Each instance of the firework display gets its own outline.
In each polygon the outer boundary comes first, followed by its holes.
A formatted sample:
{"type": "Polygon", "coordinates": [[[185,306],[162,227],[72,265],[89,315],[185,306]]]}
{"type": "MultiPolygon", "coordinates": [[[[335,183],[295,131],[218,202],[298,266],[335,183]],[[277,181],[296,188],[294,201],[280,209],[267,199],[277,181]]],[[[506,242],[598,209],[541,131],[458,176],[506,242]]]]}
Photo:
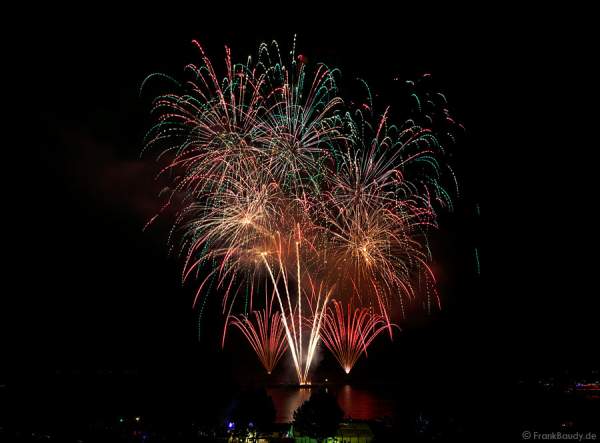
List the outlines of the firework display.
{"type": "MultiPolygon", "coordinates": [[[[260,45],[257,56],[236,64],[228,47],[222,76],[197,41],[201,64],[186,66],[190,78],[183,84],[171,79],[174,91],[157,97],[152,104],[156,122],[148,132],[145,149],[157,149],[165,165],[158,175],[167,178],[171,186],[164,190],[165,207],[175,208],[176,215],[169,238],[170,247],[183,257],[182,279],[196,284],[193,306],[201,311],[209,293],[219,294],[226,327],[233,326],[243,333],[269,374],[288,349],[300,384],[310,383],[311,362],[321,339],[347,373],[371,343],[384,330],[392,336],[395,315],[404,315],[405,303],[422,296],[428,308],[439,302],[427,239],[428,231],[437,226],[437,208],[451,207],[450,192],[442,185],[446,177],[454,177],[445,160],[445,138],[451,138],[450,123],[443,94],[411,95],[416,111],[398,124],[394,124],[390,107],[379,114],[367,88],[366,100],[354,105],[341,98],[338,72],[322,64],[310,65],[305,56],[295,54],[295,40],[288,57],[282,57],[277,43],[260,45]]],[[[153,74],[146,81],[165,75],[153,74]]]]}

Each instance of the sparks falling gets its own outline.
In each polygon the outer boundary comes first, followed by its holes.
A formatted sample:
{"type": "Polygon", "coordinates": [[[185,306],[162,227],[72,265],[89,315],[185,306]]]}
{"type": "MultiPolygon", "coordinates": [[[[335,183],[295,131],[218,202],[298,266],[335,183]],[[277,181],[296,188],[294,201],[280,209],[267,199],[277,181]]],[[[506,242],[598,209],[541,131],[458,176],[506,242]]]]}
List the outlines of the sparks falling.
{"type": "Polygon", "coordinates": [[[231,315],[229,318],[230,324],[240,330],[252,347],[266,371],[270,374],[286,351],[287,343],[281,313],[272,311],[273,298],[263,309],[254,311],[249,315],[231,315]]]}
{"type": "Polygon", "coordinates": [[[333,354],[345,372],[349,374],[357,361],[362,354],[367,355],[367,349],[375,338],[388,327],[386,320],[383,316],[374,312],[372,308],[362,307],[354,308],[348,302],[345,313],[343,303],[333,300],[333,307],[329,305],[321,333],[321,337],[325,345],[333,354]]]}

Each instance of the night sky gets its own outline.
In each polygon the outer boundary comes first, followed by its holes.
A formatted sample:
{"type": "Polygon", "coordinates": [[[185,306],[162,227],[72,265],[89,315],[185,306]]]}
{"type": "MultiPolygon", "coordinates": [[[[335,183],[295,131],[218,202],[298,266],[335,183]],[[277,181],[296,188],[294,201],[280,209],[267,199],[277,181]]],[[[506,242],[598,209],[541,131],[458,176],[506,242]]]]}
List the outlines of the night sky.
{"type": "MultiPolygon", "coordinates": [[[[454,116],[468,128],[454,158],[462,193],[454,213],[442,216],[442,230],[435,236],[436,269],[440,269],[443,310],[430,316],[422,315],[402,324],[404,331],[392,343],[380,338],[355,368],[354,381],[406,380],[438,386],[487,383],[500,387],[522,376],[560,369],[584,370],[598,365],[598,295],[585,284],[597,260],[582,253],[598,254],[591,244],[593,203],[584,204],[573,183],[582,170],[566,152],[577,153],[581,135],[558,129],[570,125],[565,84],[558,79],[578,56],[572,52],[568,59],[554,52],[558,38],[517,21],[510,26],[490,11],[477,20],[410,11],[345,17],[334,11],[290,19],[256,18],[177,9],[164,16],[158,11],[150,18],[91,10],[75,20],[57,12],[53,19],[31,23],[25,47],[34,98],[27,105],[27,131],[11,149],[21,150],[30,160],[9,165],[18,195],[17,209],[3,213],[16,222],[16,233],[4,232],[16,249],[12,271],[6,276],[4,297],[15,301],[16,313],[8,323],[8,343],[2,383],[43,384],[60,377],[85,376],[92,385],[110,371],[129,383],[177,393],[192,385],[215,379],[217,384],[262,379],[262,369],[236,333],[220,350],[222,321],[216,297],[211,298],[198,342],[197,315],[190,309],[194,286],[180,284],[180,262],[166,252],[167,219],[146,233],[141,229],[158,208],[156,173],[159,169],[151,154],[139,160],[143,137],[151,121],[149,114],[151,94],[139,95],[139,84],[152,72],[165,72],[181,79],[185,64],[199,60],[191,39],[199,39],[219,67],[227,44],[236,58],[255,52],[260,41],[275,39],[287,50],[297,33],[297,52],[366,79],[375,91],[388,92],[393,76],[411,80],[428,71],[446,94],[454,116]],[[474,247],[480,249],[481,277],[475,272],[474,247]],[[475,203],[480,205],[481,217],[475,217],[475,203]]],[[[321,364],[323,373],[341,375],[329,354],[321,364]]],[[[284,379],[286,366],[277,368],[284,379]]]]}

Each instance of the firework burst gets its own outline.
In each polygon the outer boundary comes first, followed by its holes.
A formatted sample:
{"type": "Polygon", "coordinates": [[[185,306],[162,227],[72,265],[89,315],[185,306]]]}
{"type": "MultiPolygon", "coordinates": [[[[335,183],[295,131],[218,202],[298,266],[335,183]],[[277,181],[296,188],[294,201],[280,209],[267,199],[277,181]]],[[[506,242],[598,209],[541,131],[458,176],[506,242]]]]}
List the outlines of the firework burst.
{"type": "Polygon", "coordinates": [[[273,298],[267,303],[265,308],[261,310],[253,311],[251,315],[231,315],[229,319],[229,323],[241,331],[255,352],[268,374],[271,374],[273,370],[287,349],[287,343],[285,335],[285,330],[280,312],[272,312],[272,306],[273,298]]]}
{"type": "Polygon", "coordinates": [[[372,308],[362,307],[353,308],[349,302],[346,306],[346,313],[342,303],[333,299],[332,306],[328,307],[321,332],[321,337],[326,347],[330,350],[346,373],[349,374],[354,365],[362,354],[367,355],[367,348],[379,334],[389,327],[384,317],[374,312],[372,308]]]}
{"type": "Polygon", "coordinates": [[[339,93],[335,71],[321,64],[311,67],[292,50],[289,61],[282,58],[276,43],[260,45],[256,59],[249,57],[245,63],[233,63],[231,51],[226,47],[225,73],[221,79],[200,43],[194,42],[200,52],[201,64],[186,66],[192,78],[183,84],[174,81],[176,92],[160,95],[154,102],[155,124],[148,133],[146,147],[162,149],[159,157],[167,162],[159,174],[171,179],[171,186],[165,190],[166,206],[179,205],[169,242],[183,257],[182,279],[198,281],[194,306],[206,295],[208,286],[223,294],[222,309],[228,325],[239,328],[269,372],[288,347],[300,382],[306,384],[317,344],[321,338],[348,371],[371,342],[386,327],[391,336],[393,306],[416,297],[421,289],[413,283],[425,276],[428,301],[432,292],[439,305],[432,271],[426,233],[437,224],[436,206],[451,206],[449,195],[440,184],[445,168],[440,160],[445,153],[433,129],[433,119],[410,118],[399,125],[392,125],[389,107],[379,116],[370,100],[355,109],[346,106],[339,93]],[[254,309],[259,282],[266,281],[271,298],[262,309],[254,309]],[[237,314],[238,300],[245,291],[244,309],[250,305],[250,314],[237,314]],[[339,301],[328,307],[329,300],[349,299],[346,317],[339,301]]]}

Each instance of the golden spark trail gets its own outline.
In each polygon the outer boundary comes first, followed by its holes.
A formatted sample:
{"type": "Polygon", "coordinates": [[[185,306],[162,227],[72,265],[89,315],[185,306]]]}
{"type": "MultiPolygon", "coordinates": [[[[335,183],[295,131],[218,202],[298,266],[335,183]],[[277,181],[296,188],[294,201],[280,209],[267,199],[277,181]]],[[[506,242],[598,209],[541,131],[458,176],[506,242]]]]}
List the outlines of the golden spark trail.
{"type": "Polygon", "coordinates": [[[266,253],[262,251],[261,255],[265,264],[267,268],[272,281],[274,285],[274,289],[277,296],[280,307],[288,341],[288,345],[292,353],[293,360],[296,367],[298,378],[300,380],[302,379],[296,351],[293,340],[291,336],[286,317],[284,308],[282,303],[280,294],[277,285],[270,267],[265,257],[266,253]]]}

